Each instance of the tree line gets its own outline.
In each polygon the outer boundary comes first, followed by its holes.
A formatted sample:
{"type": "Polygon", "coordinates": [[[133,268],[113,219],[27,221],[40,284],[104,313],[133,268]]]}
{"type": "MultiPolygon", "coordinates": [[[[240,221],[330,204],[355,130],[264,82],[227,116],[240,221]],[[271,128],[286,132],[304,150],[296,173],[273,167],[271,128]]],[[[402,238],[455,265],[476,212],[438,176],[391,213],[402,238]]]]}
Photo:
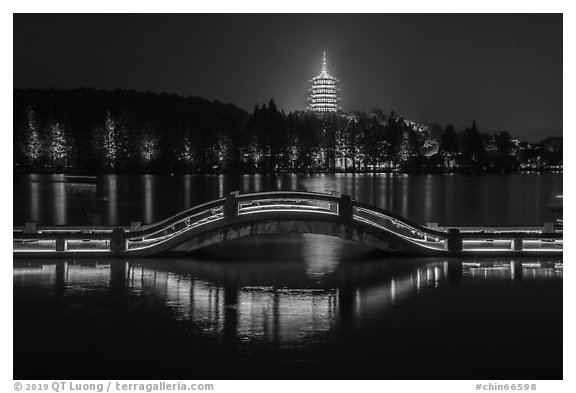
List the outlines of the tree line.
{"type": "MultiPolygon", "coordinates": [[[[458,133],[452,125],[442,127],[436,124],[419,124],[406,120],[393,112],[386,114],[379,110],[320,115],[308,112],[293,112],[286,114],[278,109],[273,100],[263,105],[256,105],[251,114],[232,105],[195,97],[183,97],[172,94],[141,93],[127,90],[102,91],[91,89],[60,90],[14,89],[14,166],[16,170],[31,171],[114,173],[231,173],[322,172],[403,171],[407,172],[456,170],[477,172],[511,170],[517,169],[523,160],[535,159],[549,153],[546,149],[521,149],[506,131],[495,135],[481,134],[475,124],[458,133]],[[532,156],[522,157],[521,152],[531,152],[532,156]]],[[[561,162],[561,158],[548,154],[547,162],[561,162]]]]}

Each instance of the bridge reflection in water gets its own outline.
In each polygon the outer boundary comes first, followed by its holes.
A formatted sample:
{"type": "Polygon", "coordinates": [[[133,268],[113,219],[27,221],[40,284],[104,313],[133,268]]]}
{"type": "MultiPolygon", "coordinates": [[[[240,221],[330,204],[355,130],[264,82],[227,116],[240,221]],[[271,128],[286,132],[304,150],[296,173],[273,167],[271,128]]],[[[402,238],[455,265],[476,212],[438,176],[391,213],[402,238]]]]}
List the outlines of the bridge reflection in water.
{"type": "Polygon", "coordinates": [[[15,287],[30,282],[52,288],[61,296],[77,294],[89,288],[107,290],[116,295],[128,296],[150,294],[167,306],[177,320],[194,322],[206,335],[227,338],[234,337],[242,341],[257,340],[281,344],[292,344],[301,340],[305,343],[310,336],[330,332],[336,324],[350,318],[356,323],[376,309],[384,311],[395,303],[425,288],[435,287],[448,280],[449,262],[437,262],[398,271],[387,264],[382,266],[348,266],[333,271],[323,282],[309,281],[297,265],[281,267],[276,273],[277,265],[264,267],[249,262],[225,266],[212,262],[168,261],[125,262],[116,260],[92,262],[84,260],[80,262],[37,262],[14,265],[15,287]],[[282,275],[299,274],[292,288],[276,287],[287,281],[282,275]],[[269,284],[263,277],[272,278],[274,286],[269,284]],[[383,282],[378,282],[383,276],[388,278],[383,282]]]}
{"type": "MultiPolygon", "coordinates": [[[[369,261],[343,261],[321,265],[314,258],[301,262],[282,261],[269,263],[240,261],[225,262],[206,259],[156,259],[129,261],[117,260],[45,261],[41,260],[21,261],[14,264],[14,287],[17,300],[20,288],[36,288],[39,294],[49,293],[54,297],[62,299],[58,313],[72,313],[75,307],[91,307],[84,304],[91,293],[103,298],[105,293],[111,298],[113,307],[140,307],[140,303],[161,305],[179,323],[207,340],[219,344],[227,354],[233,351],[250,363],[250,356],[272,350],[289,351],[287,363],[315,362],[315,351],[338,337],[372,326],[399,305],[442,288],[459,288],[463,283],[481,280],[519,282],[562,278],[562,267],[557,261],[523,260],[486,261],[454,259],[429,259],[369,261]]],[[[135,328],[129,325],[112,329],[117,332],[135,328]]],[[[15,330],[22,327],[16,312],[15,330]]],[[[26,361],[29,366],[35,360],[29,356],[26,361]]],[[[201,357],[190,360],[195,364],[202,361],[201,357]]],[[[102,326],[95,326],[87,329],[98,330],[102,326]]],[[[120,338],[121,342],[135,333],[120,338]]]]}

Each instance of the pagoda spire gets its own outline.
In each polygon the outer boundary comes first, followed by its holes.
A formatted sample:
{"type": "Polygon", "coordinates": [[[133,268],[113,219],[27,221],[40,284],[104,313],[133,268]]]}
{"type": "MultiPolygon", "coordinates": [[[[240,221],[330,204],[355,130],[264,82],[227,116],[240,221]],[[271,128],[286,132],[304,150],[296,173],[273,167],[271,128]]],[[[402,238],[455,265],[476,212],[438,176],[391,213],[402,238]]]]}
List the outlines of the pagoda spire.
{"type": "Polygon", "coordinates": [[[324,73],[328,73],[327,66],[326,56],[326,52],[324,50],[323,54],[322,71],[324,73]]]}

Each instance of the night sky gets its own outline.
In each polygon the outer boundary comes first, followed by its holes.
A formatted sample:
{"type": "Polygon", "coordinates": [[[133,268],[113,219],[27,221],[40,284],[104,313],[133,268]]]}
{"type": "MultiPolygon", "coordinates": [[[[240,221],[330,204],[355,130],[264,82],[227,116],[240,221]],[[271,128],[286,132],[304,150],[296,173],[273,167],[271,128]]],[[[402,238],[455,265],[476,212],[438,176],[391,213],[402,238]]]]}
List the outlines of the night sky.
{"type": "Polygon", "coordinates": [[[342,106],[344,110],[368,110],[376,107],[386,112],[393,110],[412,120],[465,126],[475,119],[480,126],[495,130],[506,130],[520,137],[540,128],[562,130],[562,14],[481,15],[353,14],[312,15],[301,14],[171,15],[26,15],[14,15],[14,88],[61,88],[91,87],[110,90],[120,88],[191,95],[232,103],[249,111],[273,97],[279,107],[287,112],[305,109],[309,80],[320,72],[322,51],[327,51],[329,71],[341,81],[342,106]]]}

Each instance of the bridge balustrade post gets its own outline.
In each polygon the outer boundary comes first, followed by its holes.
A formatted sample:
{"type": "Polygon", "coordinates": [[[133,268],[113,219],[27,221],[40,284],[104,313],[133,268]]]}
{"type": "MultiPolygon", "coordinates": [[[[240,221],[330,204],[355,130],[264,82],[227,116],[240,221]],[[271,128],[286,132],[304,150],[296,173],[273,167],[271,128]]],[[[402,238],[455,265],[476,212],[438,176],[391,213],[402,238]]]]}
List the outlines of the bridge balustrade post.
{"type": "Polygon", "coordinates": [[[428,228],[434,230],[438,230],[439,228],[439,226],[437,222],[428,222],[427,225],[428,228]]]}
{"type": "Polygon", "coordinates": [[[57,238],[55,244],[55,251],[60,252],[68,251],[67,250],[67,242],[66,240],[62,238],[57,238]]]}
{"type": "Polygon", "coordinates": [[[124,236],[124,230],[120,228],[117,228],[112,231],[112,236],[110,242],[110,251],[115,253],[119,253],[123,252],[127,250],[127,240],[124,236]]]}
{"type": "Polygon", "coordinates": [[[23,231],[25,233],[36,233],[38,232],[37,227],[37,222],[35,221],[30,221],[25,223],[25,227],[23,231]]]}
{"type": "Polygon", "coordinates": [[[238,201],[237,199],[239,195],[239,191],[235,191],[227,195],[223,207],[223,214],[225,219],[231,219],[237,216],[238,214],[238,201]]]}
{"type": "Polygon", "coordinates": [[[515,251],[522,251],[523,249],[523,239],[521,238],[516,238],[512,240],[512,250],[515,251]]]}
{"type": "MultiPolygon", "coordinates": [[[[338,202],[329,202],[329,210],[334,212],[337,213],[338,213],[338,202]]],[[[330,191],[330,195],[336,198],[340,199],[342,195],[342,193],[337,191],[331,190],[330,191]]]]}
{"type": "Polygon", "coordinates": [[[459,230],[454,228],[450,228],[447,232],[448,236],[445,242],[445,249],[450,252],[458,252],[462,251],[462,238],[459,230]]]}
{"type": "Polygon", "coordinates": [[[353,207],[352,203],[351,196],[342,194],[340,197],[338,204],[338,214],[344,222],[352,221],[353,217],[353,207]]]}
{"type": "Polygon", "coordinates": [[[550,222],[548,222],[543,224],[542,233],[554,233],[554,224],[550,222]]]}
{"type": "Polygon", "coordinates": [[[139,221],[134,221],[132,222],[131,223],[131,229],[130,229],[132,232],[137,231],[141,228],[141,222],[139,221]]]}

